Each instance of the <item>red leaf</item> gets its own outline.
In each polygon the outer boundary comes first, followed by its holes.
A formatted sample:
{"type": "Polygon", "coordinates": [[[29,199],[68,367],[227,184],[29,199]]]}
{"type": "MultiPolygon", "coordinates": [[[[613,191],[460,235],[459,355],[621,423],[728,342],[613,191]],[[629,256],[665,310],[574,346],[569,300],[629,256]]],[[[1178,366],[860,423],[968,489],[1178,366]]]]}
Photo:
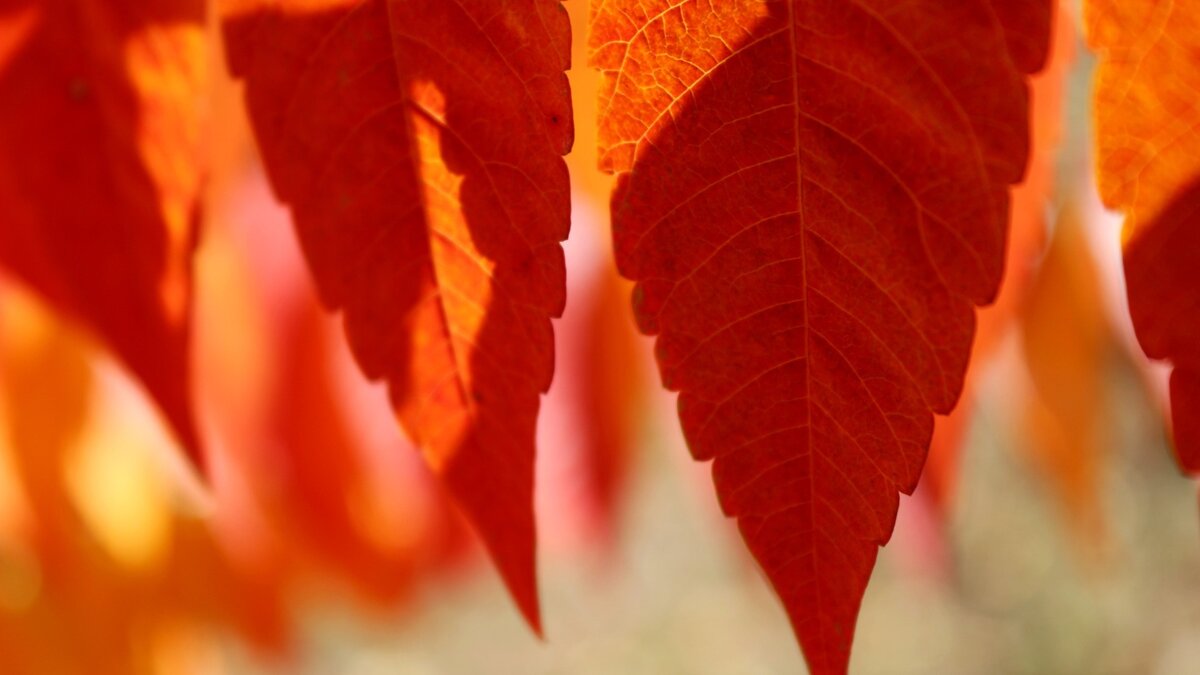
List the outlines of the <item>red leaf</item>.
{"type": "Polygon", "coordinates": [[[562,313],[565,285],[561,242],[569,227],[569,185],[563,159],[574,135],[565,69],[569,60],[569,26],[559,1],[330,0],[298,1],[245,0],[229,4],[225,23],[231,69],[246,82],[251,117],[276,194],[291,207],[299,237],[325,307],[344,310],[347,337],[366,376],[387,379],[398,418],[476,525],[526,618],[537,628],[532,491],[535,423],[540,393],[548,389],[554,365],[550,317],[562,313]]]}
{"type": "Polygon", "coordinates": [[[1197,271],[1200,267],[1200,180],[1186,189],[1155,218],[1125,244],[1124,265],[1130,309],[1138,339],[1148,357],[1169,360],[1174,367],[1170,377],[1171,415],[1176,453],[1182,469],[1190,473],[1200,473],[1200,284],[1197,280],[1197,271]]]}
{"type": "Polygon", "coordinates": [[[191,410],[186,350],[191,288],[191,262],[200,185],[198,97],[206,64],[202,0],[123,0],[88,2],[5,2],[0,9],[0,99],[9,102],[0,108],[0,264],[58,306],[96,331],[144,384],[159,405],[191,460],[202,467],[191,410]]]}
{"type": "Polygon", "coordinates": [[[858,608],[878,550],[892,532],[900,492],[911,492],[920,474],[936,413],[949,413],[959,393],[974,327],[974,306],[993,299],[1002,272],[1010,185],[1022,179],[1028,144],[1026,73],[1041,64],[1048,39],[1049,0],[1017,3],[953,2],[805,0],[675,3],[608,0],[593,3],[593,63],[607,75],[601,95],[601,163],[620,176],[612,204],[618,264],[623,274],[638,282],[634,301],[642,330],[659,335],[656,348],[665,386],[679,391],[680,418],[694,457],[712,460],[717,493],[782,598],[813,673],[845,673],[858,608]]]}
{"type": "Polygon", "coordinates": [[[615,540],[619,503],[634,461],[633,455],[648,403],[645,393],[650,374],[647,368],[648,353],[635,329],[626,307],[630,284],[613,271],[606,256],[605,265],[585,297],[583,329],[578,341],[579,370],[578,401],[586,478],[599,520],[599,537],[605,545],[615,540]]]}
{"type": "Polygon", "coordinates": [[[1175,367],[1170,384],[1176,454],[1184,471],[1200,473],[1200,310],[1200,278],[1196,272],[1200,257],[1200,127],[1200,99],[1195,95],[1200,83],[1200,18],[1192,7],[1177,3],[1151,3],[1138,0],[1088,0],[1085,13],[1089,42],[1102,56],[1096,75],[1094,102],[1097,132],[1097,169],[1100,192],[1106,206],[1126,212],[1124,265],[1131,314],[1138,339],[1149,358],[1169,360],[1175,367]]]}

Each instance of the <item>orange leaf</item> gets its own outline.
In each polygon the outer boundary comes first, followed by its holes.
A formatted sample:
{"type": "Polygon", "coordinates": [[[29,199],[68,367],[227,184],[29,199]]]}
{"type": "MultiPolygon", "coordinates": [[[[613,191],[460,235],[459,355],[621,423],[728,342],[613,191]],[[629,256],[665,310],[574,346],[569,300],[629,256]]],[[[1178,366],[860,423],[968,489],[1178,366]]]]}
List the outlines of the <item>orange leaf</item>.
{"type": "Polygon", "coordinates": [[[0,10],[0,99],[11,103],[0,107],[0,188],[0,263],[60,308],[84,322],[104,339],[154,396],[193,463],[203,468],[191,411],[186,349],[191,287],[191,262],[200,185],[198,100],[205,67],[202,0],[124,0],[44,3],[15,2],[0,10]]]}
{"type": "Polygon", "coordinates": [[[1028,431],[1023,448],[1051,483],[1070,521],[1087,545],[1101,544],[1104,524],[1098,501],[1102,454],[1101,425],[1106,415],[1104,365],[1115,346],[1099,292],[1099,276],[1081,224],[1070,209],[1058,219],[1054,240],[1021,308],[1021,334],[1025,360],[1037,394],[1026,406],[1024,423],[1028,431]]]}
{"type": "Polygon", "coordinates": [[[1175,366],[1170,383],[1176,453],[1185,472],[1200,473],[1200,277],[1196,272],[1200,258],[1200,120],[1200,16],[1186,3],[1127,0],[1088,0],[1085,15],[1089,42],[1101,55],[1093,94],[1097,131],[1099,189],[1106,206],[1126,212],[1124,265],[1131,314],[1138,339],[1149,358],[1168,360],[1175,366]]]}
{"type": "Polygon", "coordinates": [[[566,69],[569,61],[569,24],[558,0],[515,1],[373,0],[241,0],[227,3],[226,32],[231,70],[246,81],[250,114],[276,194],[291,207],[300,239],[324,306],[344,310],[347,335],[356,358],[369,379],[387,379],[397,416],[480,532],[523,613],[536,629],[539,624],[535,571],[532,496],[535,421],[541,393],[548,388],[554,367],[550,317],[560,315],[566,297],[561,242],[569,228],[569,184],[562,156],[570,147],[573,133],[566,69]]]}
{"type": "Polygon", "coordinates": [[[922,468],[936,413],[948,413],[958,397],[974,328],[974,306],[991,301],[1001,277],[1008,215],[1008,186],[1022,179],[1028,147],[1026,73],[1038,67],[1047,48],[1050,1],[998,3],[999,16],[987,2],[845,2],[841,0],[742,0],[726,3],[611,0],[593,2],[593,63],[605,73],[601,95],[601,165],[619,175],[612,205],[617,258],[622,274],[637,281],[635,304],[640,327],[658,337],[656,349],[665,386],[678,391],[681,422],[694,458],[713,461],[714,481],[726,514],[737,517],[743,536],[782,598],[813,673],[845,673],[858,608],[878,551],[893,530],[899,492],[912,492],[922,468]]]}

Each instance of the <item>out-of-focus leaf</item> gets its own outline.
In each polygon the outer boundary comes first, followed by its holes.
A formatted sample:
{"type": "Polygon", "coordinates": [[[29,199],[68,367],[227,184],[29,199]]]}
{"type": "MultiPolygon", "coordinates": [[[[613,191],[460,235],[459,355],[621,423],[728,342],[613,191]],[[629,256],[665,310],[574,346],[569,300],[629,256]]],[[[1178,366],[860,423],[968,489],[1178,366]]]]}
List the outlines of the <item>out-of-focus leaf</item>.
{"type": "Polygon", "coordinates": [[[648,374],[645,369],[648,356],[629,313],[628,304],[632,284],[621,278],[606,263],[584,301],[587,313],[579,351],[582,361],[579,393],[585,468],[603,532],[611,539],[617,507],[633,459],[632,455],[649,401],[645,395],[648,374]]]}
{"type": "Polygon", "coordinates": [[[1086,238],[1075,212],[1068,210],[1057,220],[1054,238],[1021,307],[1021,335],[1025,359],[1037,396],[1027,404],[1024,415],[1025,441],[1021,446],[1047,478],[1073,526],[1087,544],[1100,544],[1104,529],[1098,483],[1103,463],[1102,425],[1108,414],[1105,403],[1106,363],[1116,347],[1100,296],[1097,270],[1086,238]]]}
{"type": "Polygon", "coordinates": [[[323,314],[314,296],[294,236],[287,228],[287,213],[273,199],[262,173],[248,165],[214,203],[205,246],[198,260],[197,347],[201,401],[212,420],[215,454],[225,461],[217,464],[214,527],[220,545],[234,550],[239,568],[261,585],[289,598],[293,604],[347,599],[330,591],[354,590],[358,599],[391,612],[400,606],[415,580],[448,562],[460,532],[431,476],[398,427],[380,387],[363,381],[333,318],[323,314]]]}
{"type": "Polygon", "coordinates": [[[178,512],[171,497],[175,484],[161,469],[154,448],[166,438],[152,434],[145,418],[126,418],[131,402],[102,387],[97,398],[91,346],[27,295],[9,291],[0,303],[0,374],[5,410],[6,445],[11,445],[17,483],[30,502],[28,533],[5,533],[0,560],[7,560],[8,547],[29,551],[14,558],[19,580],[28,590],[7,596],[24,598],[18,603],[0,603],[0,642],[14,646],[10,657],[34,672],[129,675],[156,672],[160,648],[171,650],[159,640],[184,631],[197,641],[214,640],[217,627],[230,627],[262,647],[279,652],[286,643],[285,617],[277,586],[251,577],[234,565],[203,522],[178,512]]]}
{"type": "Polygon", "coordinates": [[[553,338],[549,319],[563,311],[565,285],[561,242],[569,228],[569,183],[562,156],[571,146],[573,131],[567,78],[570,32],[565,12],[557,0],[446,2],[442,0],[320,0],[301,2],[241,0],[225,3],[224,18],[231,70],[245,81],[251,118],[277,196],[289,206],[324,306],[344,311],[347,337],[366,376],[387,381],[398,418],[479,531],[523,614],[536,630],[540,625],[535,576],[533,497],[534,433],[540,394],[549,386],[553,370],[553,338]]]}
{"type": "Polygon", "coordinates": [[[60,309],[80,320],[97,333],[142,382],[161,409],[193,464],[204,468],[190,403],[187,344],[191,291],[191,262],[201,181],[199,95],[204,82],[206,58],[202,0],[132,0],[61,2],[8,1],[0,4],[0,101],[0,214],[0,263],[60,309]]]}

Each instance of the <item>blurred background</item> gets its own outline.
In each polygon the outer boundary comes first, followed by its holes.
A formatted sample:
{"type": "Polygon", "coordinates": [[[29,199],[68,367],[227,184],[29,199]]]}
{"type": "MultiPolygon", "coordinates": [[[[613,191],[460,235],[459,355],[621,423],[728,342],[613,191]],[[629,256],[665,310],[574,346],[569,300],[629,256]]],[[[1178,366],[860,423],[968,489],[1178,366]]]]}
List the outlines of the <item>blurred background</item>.
{"type": "MultiPolygon", "coordinates": [[[[213,485],[202,489],[190,475],[145,396],[101,348],[10,279],[0,280],[0,673],[313,674],[378,675],[608,673],[758,674],[803,672],[803,661],[780,605],[716,505],[706,466],[691,462],[674,417],[674,396],[659,389],[648,339],[636,335],[628,305],[629,286],[613,273],[605,207],[612,181],[594,170],[595,76],[586,67],[584,1],[571,0],[575,53],[576,149],[569,158],[575,193],[566,315],[556,323],[558,371],[540,419],[537,501],[545,641],[528,631],[471,533],[395,425],[381,387],[364,382],[343,343],[339,322],[318,308],[285,212],[272,197],[255,154],[236,84],[221,81],[209,109],[214,157],[206,227],[197,257],[193,346],[196,396],[213,467],[213,485]]],[[[1008,273],[998,304],[983,311],[967,388],[956,414],[939,421],[925,475],[914,496],[903,498],[896,534],[882,553],[863,604],[851,665],[852,673],[1188,674],[1200,672],[1200,532],[1195,484],[1177,471],[1165,430],[1163,373],[1146,363],[1131,336],[1120,278],[1119,217],[1103,212],[1090,181],[1088,102],[1092,59],[1078,38],[1076,11],[1061,14],[1052,63],[1034,85],[1034,156],[1026,182],[1015,190],[1008,273]]]]}

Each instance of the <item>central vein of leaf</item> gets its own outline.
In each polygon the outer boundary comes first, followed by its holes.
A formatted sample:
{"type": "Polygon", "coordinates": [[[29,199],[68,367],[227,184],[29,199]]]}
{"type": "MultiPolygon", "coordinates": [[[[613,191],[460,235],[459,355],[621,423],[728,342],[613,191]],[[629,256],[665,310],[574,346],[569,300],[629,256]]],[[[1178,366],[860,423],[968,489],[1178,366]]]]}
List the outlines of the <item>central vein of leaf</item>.
{"type": "MultiPolygon", "coordinates": [[[[812,422],[810,346],[809,303],[809,291],[806,248],[807,241],[803,197],[803,174],[800,141],[800,91],[797,61],[799,56],[794,0],[784,0],[787,8],[788,32],[791,54],[790,64],[792,69],[794,116],[794,148],[796,168],[796,215],[800,233],[800,259],[803,294],[801,306],[801,315],[803,338],[804,375],[802,384],[805,400],[804,410],[807,441],[807,455],[809,486],[809,499],[810,521],[814,527],[812,545],[815,550],[817,540],[815,528],[817,521],[815,510],[816,499],[815,470],[812,422]]],[[[817,576],[818,557],[814,549],[812,559],[816,605],[821,606],[821,584],[815,580],[817,576]]],[[[821,641],[824,642],[824,624],[818,621],[818,630],[822,634],[821,641]]]]}

